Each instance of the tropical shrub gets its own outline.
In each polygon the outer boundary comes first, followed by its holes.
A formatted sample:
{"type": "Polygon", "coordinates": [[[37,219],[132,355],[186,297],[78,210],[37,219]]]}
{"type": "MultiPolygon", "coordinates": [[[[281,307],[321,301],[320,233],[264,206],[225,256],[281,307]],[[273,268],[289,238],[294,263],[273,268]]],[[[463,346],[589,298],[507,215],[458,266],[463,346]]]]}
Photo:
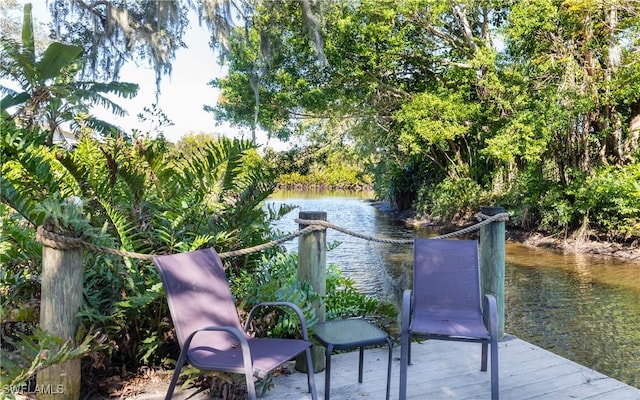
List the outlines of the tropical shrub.
{"type": "Polygon", "coordinates": [[[479,184],[471,179],[466,177],[456,179],[446,178],[439,183],[433,186],[427,186],[420,189],[419,194],[419,198],[416,209],[419,214],[428,216],[437,220],[445,222],[457,219],[464,218],[477,213],[482,204],[482,200],[487,197],[479,184]]]}
{"type": "Polygon", "coordinates": [[[311,148],[301,149],[294,149],[279,153],[267,153],[267,160],[278,167],[278,183],[279,187],[296,188],[320,187],[331,189],[360,189],[368,187],[373,183],[370,174],[366,173],[363,166],[357,162],[352,150],[347,147],[342,147],[334,149],[323,149],[319,150],[311,148]]]}
{"type": "Polygon", "coordinates": [[[598,169],[592,175],[579,180],[567,190],[567,195],[575,199],[572,206],[577,215],[575,219],[582,221],[583,228],[598,235],[602,235],[608,239],[614,237],[630,239],[640,237],[640,164],[633,164],[620,167],[611,166],[598,169]]]}
{"type": "MultiPolygon", "coordinates": [[[[142,140],[131,143],[122,137],[97,141],[88,137],[82,138],[74,150],[41,145],[41,135],[32,135],[3,120],[2,148],[4,161],[0,181],[2,189],[1,219],[3,224],[2,261],[3,324],[13,324],[12,337],[35,330],[37,324],[41,247],[35,240],[35,228],[47,221],[61,221],[68,226],[85,227],[74,233],[95,244],[133,252],[162,254],[187,251],[210,246],[222,251],[252,246],[267,241],[271,235],[269,218],[278,218],[279,210],[262,211],[262,203],[274,188],[272,174],[256,157],[254,146],[247,142],[222,139],[210,142],[190,154],[181,153],[162,140],[142,140]],[[63,204],[71,195],[82,199],[85,212],[70,223],[63,204]]],[[[159,277],[150,262],[106,254],[87,252],[85,258],[85,302],[79,315],[88,335],[105,334],[110,348],[92,359],[93,368],[109,370],[122,365],[134,371],[140,363],[156,364],[175,357],[176,345],[171,340],[171,325],[159,277]]],[[[258,267],[260,255],[227,261],[230,273],[258,267]]],[[[11,357],[10,352],[3,350],[3,358],[11,357]]]]}
{"type": "MultiPolygon", "coordinates": [[[[299,305],[303,311],[308,324],[312,327],[318,319],[312,306],[314,301],[324,301],[326,320],[357,317],[379,318],[385,321],[395,321],[397,311],[393,305],[370,296],[363,295],[354,286],[353,280],[342,275],[338,265],[330,264],[326,271],[326,296],[324,300],[319,297],[308,282],[300,282],[297,278],[297,265],[298,255],[294,253],[281,253],[273,257],[264,257],[260,268],[252,274],[243,272],[232,281],[233,291],[240,301],[244,310],[248,312],[251,307],[260,302],[267,301],[288,301],[299,305]]],[[[264,332],[279,336],[289,336],[295,334],[296,322],[285,313],[275,314],[269,310],[270,318],[262,319],[266,325],[259,328],[264,332]]]]}
{"type": "Polygon", "coordinates": [[[589,175],[573,171],[571,175],[571,182],[567,185],[563,185],[551,179],[546,179],[539,173],[531,173],[523,172],[518,175],[511,187],[499,196],[498,202],[512,211],[511,224],[527,229],[537,229],[554,233],[573,234],[578,238],[590,236],[610,240],[633,241],[639,237],[640,200],[640,164],[635,163],[620,167],[606,166],[598,169],[589,175]]]}

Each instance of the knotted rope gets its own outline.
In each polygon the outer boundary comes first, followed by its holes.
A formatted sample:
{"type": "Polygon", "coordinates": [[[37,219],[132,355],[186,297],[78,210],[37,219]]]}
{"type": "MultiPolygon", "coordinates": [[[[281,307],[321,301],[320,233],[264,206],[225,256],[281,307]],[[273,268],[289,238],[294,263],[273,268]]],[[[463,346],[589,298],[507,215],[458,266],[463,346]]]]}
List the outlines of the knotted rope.
{"type": "MultiPolygon", "coordinates": [[[[145,254],[116,249],[97,245],[90,243],[78,238],[73,238],[51,232],[47,230],[42,226],[38,226],[36,233],[36,241],[37,241],[48,247],[61,250],[81,248],[96,252],[100,252],[125,257],[146,260],[150,260],[157,255],[151,254],[145,254]]],[[[250,254],[256,252],[262,251],[290,240],[298,236],[312,232],[325,229],[324,227],[318,226],[309,226],[301,230],[263,244],[247,248],[218,254],[221,258],[225,258],[250,254]]]]}
{"type": "MultiPolygon", "coordinates": [[[[323,220],[310,220],[296,219],[295,222],[307,226],[300,230],[263,244],[247,248],[218,254],[222,258],[226,258],[251,254],[262,251],[293,239],[299,236],[316,231],[324,230],[329,228],[357,238],[381,243],[405,245],[413,243],[413,239],[406,239],[402,240],[376,237],[356,232],[323,220]]],[[[138,253],[101,246],[90,243],[78,238],[69,237],[48,231],[42,226],[37,226],[36,241],[48,247],[61,250],[68,249],[82,249],[125,257],[146,260],[150,260],[157,255],[138,253]]],[[[442,239],[465,234],[478,230],[483,226],[495,221],[505,221],[509,219],[509,213],[501,213],[491,216],[480,213],[476,215],[480,222],[471,226],[446,234],[427,239],[442,239]]]]}

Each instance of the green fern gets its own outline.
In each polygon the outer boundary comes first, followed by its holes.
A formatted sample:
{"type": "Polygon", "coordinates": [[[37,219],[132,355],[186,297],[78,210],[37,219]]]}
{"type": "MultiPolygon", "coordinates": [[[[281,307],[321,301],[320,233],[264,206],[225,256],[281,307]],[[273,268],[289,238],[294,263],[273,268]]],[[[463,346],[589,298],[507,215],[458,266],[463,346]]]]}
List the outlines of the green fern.
{"type": "Polygon", "coordinates": [[[9,338],[4,338],[9,345],[16,350],[10,351],[4,346],[0,349],[0,356],[2,367],[0,371],[3,384],[12,387],[24,385],[28,379],[44,368],[70,360],[80,358],[105,347],[105,346],[96,341],[101,337],[101,333],[95,332],[82,336],[83,331],[79,331],[81,337],[76,345],[71,340],[65,341],[54,335],[38,329],[29,334],[18,332],[15,339],[9,338]]]}

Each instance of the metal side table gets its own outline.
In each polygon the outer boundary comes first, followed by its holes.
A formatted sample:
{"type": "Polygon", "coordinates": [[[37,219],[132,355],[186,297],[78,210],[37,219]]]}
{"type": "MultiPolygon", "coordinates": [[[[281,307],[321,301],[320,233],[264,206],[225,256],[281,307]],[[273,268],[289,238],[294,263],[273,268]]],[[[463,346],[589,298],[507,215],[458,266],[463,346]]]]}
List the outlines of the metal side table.
{"type": "Polygon", "coordinates": [[[387,333],[373,325],[362,319],[346,319],[323,322],[313,326],[313,335],[326,349],[325,392],[325,400],[329,400],[330,392],[331,356],[334,350],[347,350],[359,347],[359,369],[358,382],[362,384],[363,370],[363,361],[364,347],[384,344],[388,345],[389,351],[387,373],[386,400],[389,400],[392,353],[392,343],[387,333]]]}

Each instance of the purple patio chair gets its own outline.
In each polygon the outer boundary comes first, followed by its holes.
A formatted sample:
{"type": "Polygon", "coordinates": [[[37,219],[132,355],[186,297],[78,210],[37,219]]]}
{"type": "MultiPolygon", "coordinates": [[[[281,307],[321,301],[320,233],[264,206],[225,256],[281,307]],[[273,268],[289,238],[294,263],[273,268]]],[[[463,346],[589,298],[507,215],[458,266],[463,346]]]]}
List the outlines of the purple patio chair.
{"type": "Polygon", "coordinates": [[[411,342],[413,337],[432,339],[477,342],[482,343],[481,364],[481,371],[487,371],[487,357],[488,345],[491,344],[491,398],[495,400],[499,399],[498,366],[498,336],[496,299],[488,293],[481,304],[477,240],[448,240],[414,239],[413,290],[406,290],[403,295],[401,333],[400,394],[400,400],[406,399],[408,365],[411,363],[411,342]]]}
{"type": "Polygon", "coordinates": [[[312,344],[308,339],[306,322],[301,311],[296,305],[286,302],[261,303],[251,310],[244,329],[241,325],[220,257],[213,249],[205,249],[186,253],[154,257],[154,261],[160,273],[165,289],[169,307],[181,351],[165,399],[171,399],[182,368],[185,362],[201,370],[245,374],[248,395],[248,399],[256,399],[254,377],[263,378],[274,369],[303,352],[306,354],[308,388],[313,399],[317,399],[310,348],[312,344]],[[246,333],[256,310],[263,306],[289,307],[298,315],[303,339],[253,338],[246,333]]]}

